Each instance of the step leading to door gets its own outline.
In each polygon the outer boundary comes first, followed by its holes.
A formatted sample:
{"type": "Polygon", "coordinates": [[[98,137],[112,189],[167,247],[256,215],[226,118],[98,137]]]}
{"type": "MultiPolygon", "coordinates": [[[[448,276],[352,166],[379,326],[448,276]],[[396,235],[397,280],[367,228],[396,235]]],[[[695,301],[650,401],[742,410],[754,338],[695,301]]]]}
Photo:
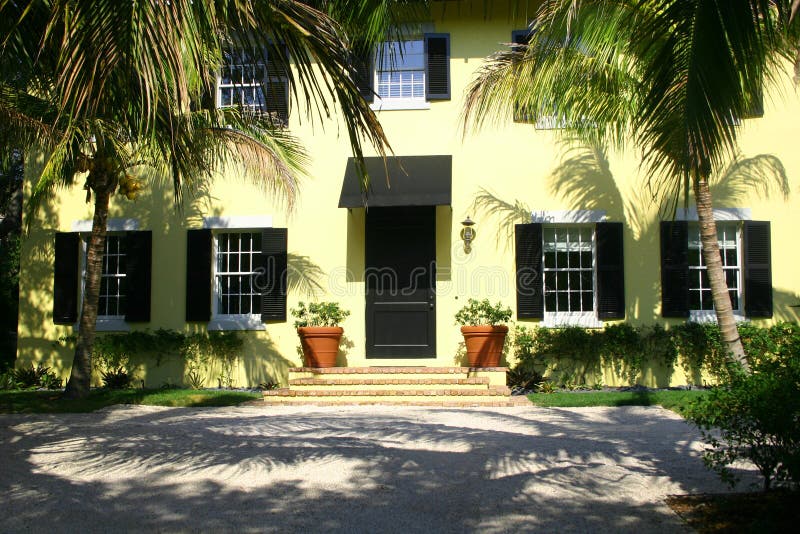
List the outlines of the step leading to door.
{"type": "Polygon", "coordinates": [[[433,367],[403,367],[379,366],[375,367],[295,368],[289,369],[289,387],[264,392],[264,400],[267,405],[300,404],[329,405],[356,404],[381,404],[439,406],[511,406],[520,404],[520,398],[511,398],[509,388],[505,385],[507,368],[433,367]]]}

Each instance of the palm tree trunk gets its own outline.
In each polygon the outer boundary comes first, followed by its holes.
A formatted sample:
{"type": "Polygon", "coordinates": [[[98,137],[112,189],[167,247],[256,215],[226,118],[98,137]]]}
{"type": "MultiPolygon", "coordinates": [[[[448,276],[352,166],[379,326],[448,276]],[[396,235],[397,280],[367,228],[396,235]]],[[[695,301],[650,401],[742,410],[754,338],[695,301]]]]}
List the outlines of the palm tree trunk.
{"type": "Polygon", "coordinates": [[[719,250],[716,224],[713,217],[713,206],[707,176],[699,176],[694,181],[694,190],[700,230],[700,239],[715,311],[720,329],[723,344],[730,356],[747,370],[749,369],[742,343],[737,329],[719,250]]]}
{"type": "Polygon", "coordinates": [[[98,187],[94,190],[95,206],[91,236],[87,248],[87,252],[84,287],[77,343],[71,373],[64,394],[65,398],[82,398],[87,397],[90,391],[92,368],[92,351],[95,337],[101,279],[106,236],[110,194],[106,187],[98,187]]]}

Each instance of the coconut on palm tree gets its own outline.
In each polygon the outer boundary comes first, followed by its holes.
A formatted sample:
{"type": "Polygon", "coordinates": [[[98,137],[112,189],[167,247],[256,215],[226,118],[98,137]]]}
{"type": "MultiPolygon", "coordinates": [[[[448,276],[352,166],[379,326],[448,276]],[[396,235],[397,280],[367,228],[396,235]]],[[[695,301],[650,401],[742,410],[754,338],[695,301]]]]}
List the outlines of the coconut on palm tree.
{"type": "Polygon", "coordinates": [[[523,112],[531,120],[555,116],[564,127],[564,131],[617,147],[633,146],[642,153],[642,162],[654,190],[672,200],[673,212],[682,194],[686,203],[691,192],[697,207],[702,247],[716,314],[725,345],[735,360],[747,367],[721,263],[708,178],[736,156],[740,118],[747,116],[769,82],[785,71],[785,61],[794,59],[798,43],[790,24],[791,0],[545,0],[532,24],[528,42],[491,56],[469,87],[465,107],[465,128],[479,128],[486,120],[503,121],[523,112]]]}
{"type": "Polygon", "coordinates": [[[114,0],[43,0],[32,2],[0,1],[0,66],[5,74],[0,86],[0,146],[21,148],[45,156],[41,174],[34,180],[28,202],[32,214],[40,200],[51,195],[56,188],[83,180],[87,202],[94,202],[93,225],[87,248],[85,284],[75,356],[65,395],[77,398],[88,394],[110,197],[116,193],[133,199],[148,175],[171,176],[177,200],[186,187],[213,177],[215,169],[234,163],[291,209],[308,156],[274,114],[252,111],[242,102],[218,109],[207,95],[213,94],[215,80],[229,53],[242,53],[286,77],[292,100],[312,120],[325,120],[338,105],[357,161],[362,161],[362,141],[372,145],[379,154],[385,154],[389,144],[376,118],[354,83],[351,36],[331,15],[343,17],[347,29],[360,28],[359,43],[381,38],[393,20],[390,1],[336,2],[214,0],[206,3],[188,0],[125,2],[114,0]]]}

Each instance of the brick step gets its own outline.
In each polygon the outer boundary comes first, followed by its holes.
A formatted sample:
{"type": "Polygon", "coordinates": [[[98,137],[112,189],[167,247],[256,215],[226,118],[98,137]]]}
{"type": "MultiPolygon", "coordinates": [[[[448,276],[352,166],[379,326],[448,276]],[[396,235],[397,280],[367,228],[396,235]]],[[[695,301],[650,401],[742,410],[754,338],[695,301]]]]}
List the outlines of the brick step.
{"type": "Polygon", "coordinates": [[[396,389],[400,390],[419,389],[425,390],[436,389],[447,389],[451,386],[455,386],[461,389],[487,389],[490,382],[487,377],[457,378],[348,378],[339,379],[329,378],[297,378],[289,381],[290,390],[297,391],[314,389],[335,390],[375,390],[396,389]]]}
{"type": "Polygon", "coordinates": [[[507,372],[507,367],[485,368],[461,367],[434,367],[412,366],[370,366],[366,367],[336,367],[324,368],[302,367],[289,368],[289,372],[295,372],[299,373],[312,372],[316,374],[449,374],[466,373],[480,371],[486,371],[507,372]]]}
{"type": "Polygon", "coordinates": [[[480,368],[458,367],[400,367],[381,366],[377,367],[349,367],[315,368],[302,367],[289,369],[288,377],[291,382],[298,379],[324,379],[341,381],[346,380],[418,379],[440,379],[445,378],[454,379],[487,378],[491,385],[505,385],[507,368],[480,368]]]}
{"type": "Polygon", "coordinates": [[[283,398],[279,397],[265,398],[265,406],[272,406],[349,406],[380,405],[455,408],[492,407],[507,407],[530,406],[530,401],[522,395],[514,397],[498,399],[491,397],[486,399],[465,397],[461,398],[437,398],[441,400],[410,400],[406,397],[396,397],[374,398],[367,397],[356,400],[331,400],[318,397],[303,397],[283,398]]]}
{"type": "Polygon", "coordinates": [[[510,389],[505,386],[491,386],[481,389],[461,389],[457,388],[435,389],[410,389],[406,390],[394,389],[384,389],[332,390],[327,388],[310,390],[298,390],[286,388],[264,391],[263,395],[265,399],[276,397],[284,398],[301,397],[316,397],[320,398],[335,397],[340,400],[368,397],[418,397],[422,400],[430,400],[430,397],[472,397],[505,398],[510,397],[510,389]]]}

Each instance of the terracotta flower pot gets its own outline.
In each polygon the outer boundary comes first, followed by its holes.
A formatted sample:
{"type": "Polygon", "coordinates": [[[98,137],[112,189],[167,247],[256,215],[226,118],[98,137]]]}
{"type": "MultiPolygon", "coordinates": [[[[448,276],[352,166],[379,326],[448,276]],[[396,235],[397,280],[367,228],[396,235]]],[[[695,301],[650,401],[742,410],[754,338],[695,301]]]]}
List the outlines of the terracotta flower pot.
{"type": "Polygon", "coordinates": [[[336,362],[339,344],[343,333],[343,327],[299,327],[297,330],[300,337],[304,358],[304,365],[308,367],[323,368],[336,366],[336,362]]]}
{"type": "Polygon", "coordinates": [[[464,337],[466,347],[468,363],[469,367],[499,367],[505,339],[508,331],[508,327],[504,325],[498,325],[492,326],[487,325],[483,326],[462,326],[461,331],[464,337]]]}

